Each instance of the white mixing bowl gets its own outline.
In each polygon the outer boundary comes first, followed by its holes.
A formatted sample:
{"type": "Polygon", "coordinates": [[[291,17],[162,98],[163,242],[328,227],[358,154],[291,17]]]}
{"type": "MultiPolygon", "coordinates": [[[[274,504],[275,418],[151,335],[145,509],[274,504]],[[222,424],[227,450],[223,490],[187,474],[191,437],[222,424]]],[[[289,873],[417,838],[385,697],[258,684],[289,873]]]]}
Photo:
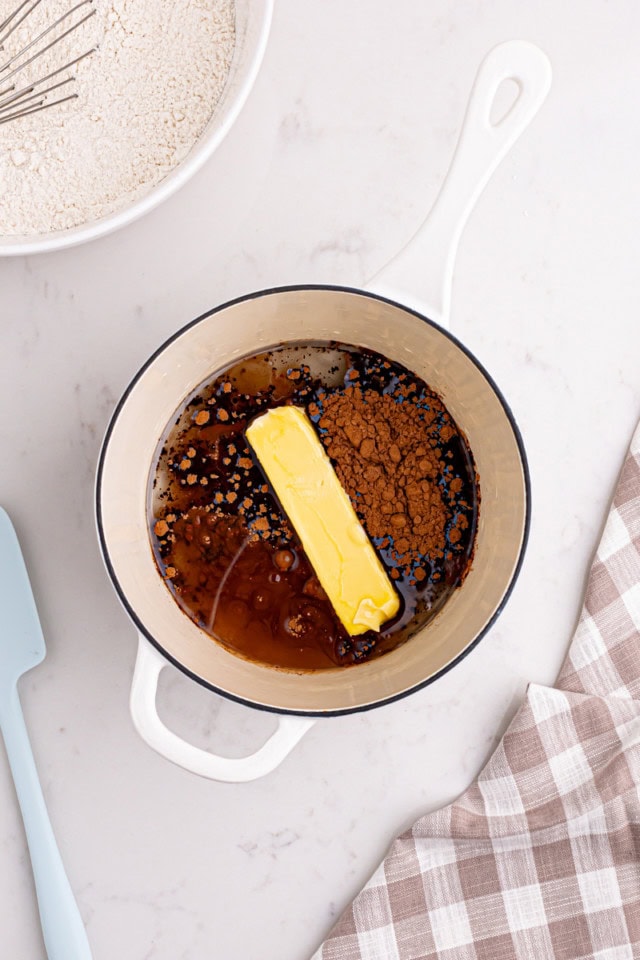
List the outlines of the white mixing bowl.
{"type": "Polygon", "coordinates": [[[229,76],[221,98],[205,130],[184,160],[165,178],[140,199],[105,217],[70,229],[26,237],[3,237],[0,231],[0,256],[15,256],[53,251],[72,246],[100,237],[130,223],[154,208],[184,185],[214,152],[231,128],[248,96],[257,75],[265,50],[273,12],[273,0],[236,0],[236,44],[229,76]]]}

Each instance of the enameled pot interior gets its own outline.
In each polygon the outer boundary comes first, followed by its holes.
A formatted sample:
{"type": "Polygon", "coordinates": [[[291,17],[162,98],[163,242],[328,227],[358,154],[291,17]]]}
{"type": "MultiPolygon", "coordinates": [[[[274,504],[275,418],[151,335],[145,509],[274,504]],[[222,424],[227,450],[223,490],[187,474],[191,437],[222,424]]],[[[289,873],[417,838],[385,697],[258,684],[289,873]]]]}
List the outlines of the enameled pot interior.
{"type": "Polygon", "coordinates": [[[325,287],[299,287],[268,291],[227,304],[189,325],[159,350],[134,380],[115,413],[102,452],[98,480],[98,524],[105,559],[118,593],[138,627],[169,659],[205,685],[248,703],[282,711],[321,714],[363,709],[401,696],[433,679],[454,664],[480,638],[500,610],[516,576],[525,545],[528,522],[528,478],[519,436],[507,407],[485,371],[448,333],[399,305],[360,291],[325,287]],[[437,391],[468,438],[479,474],[482,500],[475,555],[467,580],[429,624],[402,646],[380,658],[357,666],[304,674],[290,673],[248,662],[232,654],[198,628],[178,607],[158,573],[149,545],[146,510],[147,482],[158,441],[181,401],[203,381],[234,360],[285,341],[336,340],[373,349],[411,369],[437,391]]]}

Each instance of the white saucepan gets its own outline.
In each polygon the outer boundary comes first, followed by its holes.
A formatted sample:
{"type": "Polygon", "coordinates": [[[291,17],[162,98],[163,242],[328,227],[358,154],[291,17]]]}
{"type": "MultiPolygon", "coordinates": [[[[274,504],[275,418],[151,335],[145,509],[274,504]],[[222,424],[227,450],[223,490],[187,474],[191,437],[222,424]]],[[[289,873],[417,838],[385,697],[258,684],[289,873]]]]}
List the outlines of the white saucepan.
{"type": "Polygon", "coordinates": [[[508,406],[491,377],[465,347],[446,331],[453,263],[460,234],[475,201],[499,162],[535,115],[550,89],[551,71],[547,56],[526,41],[503,43],[490,53],[478,71],[453,163],[433,209],[409,245],[373,282],[370,290],[300,285],[253,293],[216,308],[186,326],[160,348],[138,372],[116,408],[101,451],[97,481],[97,524],[106,567],[124,606],[139,631],[139,648],[130,703],[135,725],[147,743],[170,760],[198,774],[215,779],[243,781],[263,775],[279,764],[316,719],[371,708],[411,693],[449,670],[482,639],[504,606],[519,571],[527,539],[530,507],[528,472],[521,438],[508,406]],[[336,340],[369,348],[405,365],[436,390],[469,440],[479,474],[482,498],[474,561],[464,583],[420,632],[395,650],[359,666],[295,674],[238,658],[199,629],[179,608],[158,573],[149,542],[146,505],[148,479],[157,445],[176,409],[197,386],[236,359],[285,341],[336,340]],[[233,699],[279,714],[279,728],[259,751],[242,759],[220,758],[187,743],[165,727],[155,709],[159,673],[170,661],[202,685],[233,699]],[[497,123],[491,122],[491,110],[499,84],[510,79],[518,83],[519,95],[509,112],[497,123]]]}

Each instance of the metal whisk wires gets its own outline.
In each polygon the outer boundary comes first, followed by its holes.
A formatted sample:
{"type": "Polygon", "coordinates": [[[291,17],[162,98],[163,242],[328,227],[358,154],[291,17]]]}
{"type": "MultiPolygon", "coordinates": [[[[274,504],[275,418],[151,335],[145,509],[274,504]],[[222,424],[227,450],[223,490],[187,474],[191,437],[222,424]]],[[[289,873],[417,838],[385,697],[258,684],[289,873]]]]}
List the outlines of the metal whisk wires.
{"type": "MultiPolygon", "coordinates": [[[[75,31],[95,14],[94,0],[82,0],[44,29],[34,38],[25,44],[4,62],[0,62],[0,110],[0,125],[8,122],[55,106],[78,97],[76,92],[50,99],[50,94],[75,82],[75,76],[71,74],[45,87],[48,82],[58,77],[95,52],[96,46],[38,79],[20,87],[14,78],[29,66],[75,31]],[[48,39],[54,32],[79,11],[90,5],[91,10],[52,39],[48,39]],[[13,80],[9,86],[3,85],[13,80]],[[23,58],[32,51],[31,55],[23,58]]],[[[0,24],[0,51],[4,50],[6,41],[44,0],[22,0],[18,7],[0,24]]]]}

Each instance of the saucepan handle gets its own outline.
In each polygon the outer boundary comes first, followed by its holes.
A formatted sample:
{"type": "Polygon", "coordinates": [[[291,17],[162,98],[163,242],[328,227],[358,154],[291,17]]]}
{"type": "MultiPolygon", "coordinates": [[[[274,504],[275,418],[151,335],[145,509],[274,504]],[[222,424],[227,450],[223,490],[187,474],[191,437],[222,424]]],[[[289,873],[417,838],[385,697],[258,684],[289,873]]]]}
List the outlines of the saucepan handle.
{"type": "Polygon", "coordinates": [[[315,722],[314,718],[278,714],[278,727],[264,745],[254,753],[241,758],[228,758],[219,756],[190,744],[168,729],[159,717],[156,706],[156,697],[159,678],[162,669],[168,665],[166,659],[140,634],[130,700],[131,713],[135,727],[146,743],[165,758],[191,772],[210,779],[228,782],[245,782],[260,778],[275,769],[286,757],[315,722]]]}
{"type": "Polygon", "coordinates": [[[444,326],[448,325],[452,272],[459,239],[466,222],[480,194],[497,166],[536,114],[550,90],[552,73],[549,58],[538,48],[527,41],[508,41],[494,48],[481,64],[473,87],[456,149],[447,175],[429,215],[404,249],[367,284],[367,288],[414,308],[444,326]],[[513,80],[518,88],[517,99],[503,117],[493,123],[491,113],[498,88],[506,80],[513,80]]]}

